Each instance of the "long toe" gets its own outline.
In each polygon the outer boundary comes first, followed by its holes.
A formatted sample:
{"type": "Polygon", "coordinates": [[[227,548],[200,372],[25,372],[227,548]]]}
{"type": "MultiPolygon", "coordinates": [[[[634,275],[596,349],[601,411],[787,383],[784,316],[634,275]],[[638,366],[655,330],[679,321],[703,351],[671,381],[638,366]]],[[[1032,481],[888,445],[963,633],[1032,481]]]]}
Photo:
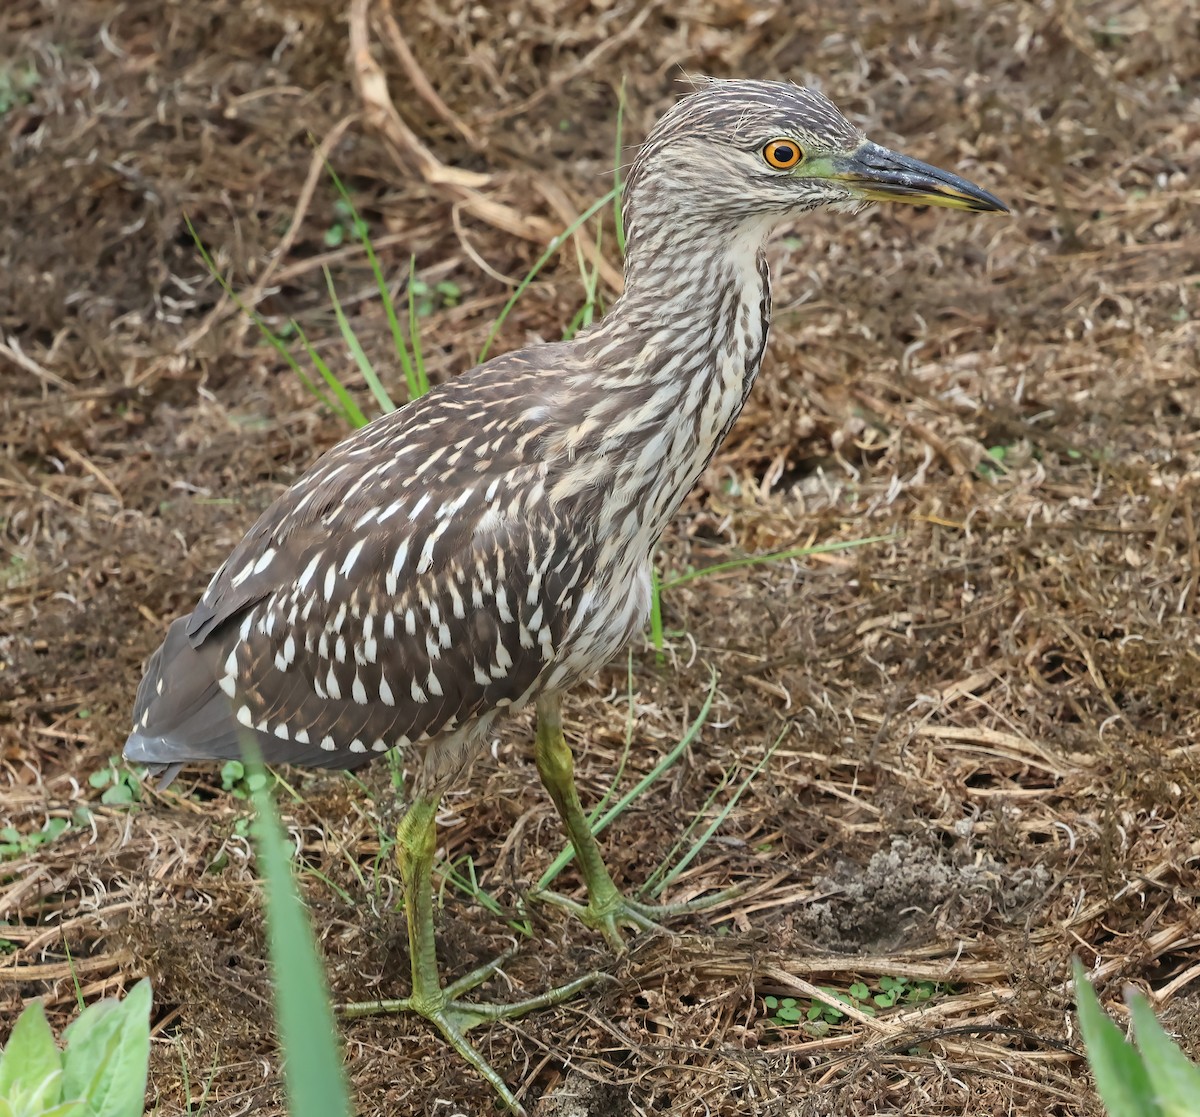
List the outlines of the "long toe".
{"type": "Polygon", "coordinates": [[[740,894],[743,888],[735,887],[690,901],[670,904],[648,904],[626,896],[614,887],[611,891],[598,889],[592,892],[586,905],[552,891],[544,891],[537,894],[537,898],[555,904],[575,915],[587,926],[601,933],[614,953],[621,954],[627,949],[624,932],[674,934],[664,921],[677,916],[707,911],[740,894]]]}
{"type": "Polygon", "coordinates": [[[592,971],[539,995],[514,1002],[502,1003],[472,1002],[463,1000],[460,996],[492,977],[511,956],[511,952],[469,973],[444,989],[424,990],[407,998],[350,1003],[339,1006],[339,1015],[352,1019],[371,1015],[413,1012],[432,1023],[463,1059],[473,1067],[493,1088],[503,1104],[513,1113],[522,1115],[526,1112],[503,1079],[465,1036],[469,1030],[482,1024],[514,1019],[562,1003],[598,982],[612,980],[611,976],[601,971],[592,971]]]}

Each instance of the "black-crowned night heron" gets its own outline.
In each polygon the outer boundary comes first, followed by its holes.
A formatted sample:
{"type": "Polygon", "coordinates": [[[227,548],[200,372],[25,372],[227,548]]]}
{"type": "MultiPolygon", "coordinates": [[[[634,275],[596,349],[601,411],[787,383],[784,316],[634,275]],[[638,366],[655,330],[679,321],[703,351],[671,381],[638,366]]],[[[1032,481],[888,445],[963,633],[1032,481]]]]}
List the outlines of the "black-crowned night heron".
{"type": "Polygon", "coordinates": [[[264,513],[217,572],[192,615],[174,621],[139,687],[126,758],[173,771],[186,762],[241,757],[240,737],[253,736],[265,761],[349,769],[398,748],[416,777],[397,839],[411,943],[412,995],[395,1005],[422,1013],[517,1108],[503,1082],[463,1036],[468,1026],[560,1000],[581,982],[513,1006],[474,1005],[459,998],[493,971],[489,966],[442,989],[436,961],[430,880],[439,798],[472,761],[501,713],[537,703],[536,766],[567,830],[589,897],[578,913],[619,949],[622,926],[645,927],[660,911],[624,898],[606,870],[581,808],[560,716],[563,693],[610,661],[645,622],[651,602],[651,549],[735,421],[759,370],[770,319],[770,287],[763,245],[774,228],[817,206],[899,201],[977,211],[1005,211],[997,198],[954,175],[872,144],[820,93],[783,83],[712,80],[674,106],[655,127],[628,175],[624,194],[625,290],[605,319],[571,341],[538,345],[496,358],[359,430],[335,447],[264,513]]]}

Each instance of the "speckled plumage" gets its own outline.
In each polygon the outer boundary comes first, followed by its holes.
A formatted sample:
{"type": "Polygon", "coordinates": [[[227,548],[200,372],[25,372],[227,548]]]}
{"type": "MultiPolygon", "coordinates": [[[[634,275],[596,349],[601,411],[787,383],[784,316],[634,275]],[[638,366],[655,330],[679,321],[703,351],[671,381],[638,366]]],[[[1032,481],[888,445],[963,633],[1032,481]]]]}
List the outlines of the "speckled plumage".
{"type": "Polygon", "coordinates": [[[606,663],[644,623],[650,600],[649,557],[655,542],[738,416],[759,369],[768,330],[771,291],[762,246],[772,227],[806,208],[855,199],[854,191],[824,175],[801,179],[766,166],[760,150],[775,135],[789,136],[817,156],[873,146],[821,94],[776,82],[709,82],[671,109],[651,134],[629,174],[625,199],[626,290],[606,318],[573,341],[535,346],[492,360],[367,426],[336,446],[262,515],[214,577],[194,613],[173,623],[138,692],[126,757],[160,766],[239,756],[238,734],[251,731],[268,761],[351,768],[391,748],[402,748],[423,789],[440,790],[458,775],[501,712],[568,688],[606,663]]]}
{"type": "Polygon", "coordinates": [[[610,660],[644,623],[650,604],[650,555],[655,542],[739,415],[760,367],[769,325],[771,291],[762,245],[775,226],[817,205],[911,200],[978,211],[1004,210],[1001,202],[961,178],[870,143],[820,94],[775,82],[709,82],[671,109],[653,131],[628,175],[625,197],[625,291],[604,320],[572,341],[534,346],[487,363],[357,432],[328,453],[260,518],[213,579],[193,614],[174,622],[139,688],[126,756],[174,772],[186,761],[240,756],[239,738],[252,733],[265,760],[351,768],[398,748],[417,777],[395,839],[410,943],[411,994],[398,1000],[346,1006],[346,1012],[414,1011],[428,1019],[514,1113],[525,1113],[516,1095],[465,1037],[469,1028],[559,1003],[602,977],[597,971],[534,997],[502,1005],[477,1005],[462,996],[494,974],[498,962],[443,986],[437,963],[432,893],[438,803],[503,712],[537,700],[534,763],[563,823],[587,891],[587,904],[546,892],[622,951],[624,929],[651,930],[681,906],[654,907],[623,895],[608,872],[575,786],[573,757],[562,731],[562,693],[610,660]]]}

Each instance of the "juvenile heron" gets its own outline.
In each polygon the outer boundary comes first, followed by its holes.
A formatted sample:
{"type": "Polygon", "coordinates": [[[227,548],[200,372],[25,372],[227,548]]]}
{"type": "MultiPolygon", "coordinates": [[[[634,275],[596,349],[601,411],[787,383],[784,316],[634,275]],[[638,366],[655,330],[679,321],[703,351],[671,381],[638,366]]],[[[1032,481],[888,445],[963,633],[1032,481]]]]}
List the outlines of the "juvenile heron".
{"type": "Polygon", "coordinates": [[[872,144],[822,94],[785,83],[711,80],[675,105],[655,127],[631,168],[624,191],[625,291],[603,320],[571,341],[541,344],[496,358],[359,430],[328,452],[264,513],[217,572],[193,613],[172,623],[139,688],[125,757],[175,773],[184,762],[241,757],[240,737],[254,737],[265,761],[352,769],[397,748],[416,776],[397,840],[411,946],[412,995],[393,1005],[422,1013],[490,1081],[510,1107],[519,1108],[509,1090],[463,1035],[476,1022],[518,1015],[566,996],[587,979],[512,1006],[474,1005],[459,998],[494,971],[488,966],[442,989],[436,960],[430,879],[439,799],[479,751],[501,713],[537,703],[536,767],[566,827],[589,897],[577,913],[620,949],[622,927],[647,927],[661,911],[628,899],[615,887],[582,812],[560,719],[563,693],[605,665],[645,623],[651,599],[651,549],[740,413],[763,359],[770,313],[769,274],[762,246],[773,229],[818,206],[898,201],[976,211],[1006,211],[994,196],[954,175],[872,144]]]}

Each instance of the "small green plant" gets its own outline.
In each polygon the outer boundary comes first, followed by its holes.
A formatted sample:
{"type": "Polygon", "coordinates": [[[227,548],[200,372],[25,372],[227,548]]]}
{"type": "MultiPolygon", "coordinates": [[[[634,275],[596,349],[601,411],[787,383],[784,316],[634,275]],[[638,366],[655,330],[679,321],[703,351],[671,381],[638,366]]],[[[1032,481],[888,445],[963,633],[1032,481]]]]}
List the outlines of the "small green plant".
{"type": "Polygon", "coordinates": [[[912,1006],[929,1000],[937,995],[953,991],[950,986],[926,980],[917,981],[901,976],[882,976],[874,987],[863,981],[854,982],[844,992],[832,986],[818,986],[825,997],[805,1001],[790,997],[765,996],[763,1000],[771,1025],[781,1028],[803,1025],[811,1034],[824,1035],[831,1026],[842,1023],[848,1016],[841,1006],[848,1006],[867,1016],[875,1016],[877,1012],[902,1005],[912,1006]]]}
{"type": "Polygon", "coordinates": [[[339,196],[333,203],[335,219],[326,231],[323,240],[327,248],[338,248],[345,240],[349,232],[362,237],[369,231],[367,225],[356,213],[353,206],[339,196]]]}
{"type": "Polygon", "coordinates": [[[1006,462],[1010,447],[999,444],[987,448],[985,455],[978,464],[976,469],[980,476],[989,479],[1009,472],[1006,462]]]}
{"type": "Polygon", "coordinates": [[[769,1019],[771,1023],[778,1027],[789,1027],[800,1023],[804,1018],[804,1008],[795,998],[789,997],[780,998],[773,995],[763,997],[763,1004],[770,1014],[769,1019]]]}
{"type": "Polygon", "coordinates": [[[127,769],[119,757],[113,755],[105,767],[93,772],[88,778],[88,784],[93,788],[104,789],[101,795],[101,802],[107,805],[130,805],[141,800],[142,785],[138,775],[127,769]]]}
{"type": "Polygon", "coordinates": [[[870,1003],[870,989],[864,982],[855,982],[850,985],[844,993],[831,986],[819,986],[820,990],[829,996],[829,1001],[813,999],[806,1013],[806,1019],[811,1022],[840,1023],[847,1015],[837,1006],[847,1005],[868,1016],[874,1016],[876,1012],[875,1006],[870,1003]]]}
{"type": "Polygon", "coordinates": [[[1139,994],[1127,993],[1126,998],[1132,1018],[1135,1044],[1129,1042],[1102,1009],[1079,960],[1074,958],[1073,965],[1078,1015],[1088,1058],[1102,1102],[1111,1117],[1198,1117],[1200,1113],[1200,1070],[1166,1034],[1156,1019],[1148,1001],[1139,994]]]}
{"type": "Polygon", "coordinates": [[[430,316],[436,309],[448,308],[458,306],[461,301],[461,290],[457,283],[450,280],[442,280],[432,286],[417,277],[410,280],[409,290],[412,297],[416,315],[421,318],[430,316]]]}
{"type": "Polygon", "coordinates": [[[948,987],[928,980],[914,981],[904,977],[883,976],[878,980],[879,992],[873,995],[872,1000],[880,1008],[889,1008],[901,1003],[909,1005],[919,1004],[930,999],[937,993],[948,991],[948,987]]]}
{"type": "Polygon", "coordinates": [[[237,760],[229,760],[221,767],[222,788],[234,798],[243,799],[250,798],[254,792],[266,787],[270,777],[262,770],[248,771],[243,763],[237,760]]]}
{"type": "Polygon", "coordinates": [[[143,1112],[148,1069],[151,984],[145,979],[139,982],[122,1002],[111,998],[88,1006],[64,1032],[65,1051],[59,1052],[40,1000],[31,1001],[19,1017],[0,1059],[0,1114],[4,1117],[139,1117],[143,1112]]]}
{"type": "Polygon", "coordinates": [[[69,820],[62,818],[49,818],[39,830],[26,833],[22,833],[12,826],[0,827],[0,860],[11,859],[26,856],[42,846],[52,842],[70,826],[69,820]]]}
{"type": "Polygon", "coordinates": [[[41,82],[40,74],[31,62],[23,65],[11,64],[0,65],[0,119],[14,109],[31,101],[34,91],[41,82]]]}

